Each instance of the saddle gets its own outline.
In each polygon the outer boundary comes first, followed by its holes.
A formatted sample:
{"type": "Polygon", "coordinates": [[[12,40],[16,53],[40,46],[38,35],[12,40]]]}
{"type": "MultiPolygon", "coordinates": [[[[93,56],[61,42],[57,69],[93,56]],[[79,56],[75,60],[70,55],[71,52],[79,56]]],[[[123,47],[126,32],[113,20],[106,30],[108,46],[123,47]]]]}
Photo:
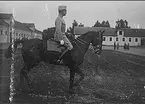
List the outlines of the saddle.
{"type": "Polygon", "coordinates": [[[47,45],[46,43],[47,49],[47,51],[54,51],[62,53],[67,47],[63,45],[60,44],[60,42],[53,39],[49,39],[51,40],[47,40],[47,45]]]}

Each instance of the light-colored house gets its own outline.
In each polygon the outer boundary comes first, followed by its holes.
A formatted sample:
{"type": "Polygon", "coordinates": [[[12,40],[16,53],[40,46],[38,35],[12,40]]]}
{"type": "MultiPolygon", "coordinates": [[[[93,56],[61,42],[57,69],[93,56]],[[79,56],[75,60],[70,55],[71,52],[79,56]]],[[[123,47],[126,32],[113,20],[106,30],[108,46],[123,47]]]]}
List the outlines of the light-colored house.
{"type": "Polygon", "coordinates": [[[0,13],[0,33],[1,31],[0,36],[0,43],[10,43],[12,42],[12,38],[15,39],[25,38],[29,39],[34,38],[38,38],[42,39],[42,32],[36,29],[34,23],[22,23],[18,21],[14,20],[13,15],[11,14],[0,13]],[[12,29],[14,29],[13,35],[12,33],[12,29]],[[12,21],[14,21],[14,24],[12,24],[12,21]]]}
{"type": "Polygon", "coordinates": [[[2,33],[0,38],[0,42],[5,43],[12,41],[11,40],[11,34],[10,36],[12,29],[12,25],[13,15],[12,14],[8,14],[0,13],[0,17],[1,23],[0,29],[1,33],[2,33]],[[7,26],[5,25],[4,24],[4,23],[8,25],[7,26]],[[3,24],[2,22],[3,20],[3,24]],[[4,29],[4,27],[5,27],[5,28],[4,29]],[[7,29],[6,30],[6,28],[7,28],[7,29]]]}
{"type": "Polygon", "coordinates": [[[130,46],[139,46],[145,44],[144,40],[145,38],[145,29],[132,29],[128,28],[124,29],[123,27],[123,29],[119,29],[106,27],[75,27],[74,29],[74,33],[76,37],[80,36],[80,35],[85,33],[89,31],[97,31],[106,29],[105,30],[105,31],[103,35],[103,45],[114,45],[114,42],[119,43],[120,46],[122,46],[126,43],[127,44],[129,43],[130,46]]]}
{"type": "Polygon", "coordinates": [[[4,43],[8,41],[8,36],[9,28],[9,24],[3,20],[0,20],[0,43],[4,43]]]}
{"type": "Polygon", "coordinates": [[[37,38],[42,39],[42,32],[36,29],[35,28],[35,33],[34,38],[37,38]]]}
{"type": "Polygon", "coordinates": [[[124,42],[127,43],[129,43],[131,47],[132,46],[136,46],[145,45],[144,43],[145,41],[144,42],[145,36],[145,29],[129,29],[126,28],[122,29],[118,29],[118,36],[120,40],[119,41],[120,44],[124,44],[124,42]]]}
{"type": "Polygon", "coordinates": [[[18,39],[22,38],[26,37],[25,38],[29,39],[33,38],[33,32],[30,28],[26,26],[22,23],[17,21],[15,21],[14,28],[15,32],[14,30],[14,39],[18,39]]]}

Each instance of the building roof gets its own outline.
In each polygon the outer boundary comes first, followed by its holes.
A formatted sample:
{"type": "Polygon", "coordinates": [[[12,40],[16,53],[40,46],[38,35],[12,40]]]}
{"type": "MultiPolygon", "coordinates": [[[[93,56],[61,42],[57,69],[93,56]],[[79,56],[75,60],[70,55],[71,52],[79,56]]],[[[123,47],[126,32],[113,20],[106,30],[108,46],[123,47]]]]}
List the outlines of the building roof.
{"type": "Polygon", "coordinates": [[[42,32],[36,29],[35,28],[35,32],[41,34],[42,34],[42,32]]]}
{"type": "Polygon", "coordinates": [[[0,13],[0,19],[10,19],[12,16],[12,14],[10,14],[0,13]]]}
{"type": "Polygon", "coordinates": [[[127,37],[145,37],[145,29],[122,29],[124,32],[124,36],[127,37]]]}
{"type": "MultiPolygon", "coordinates": [[[[75,27],[74,30],[74,34],[76,35],[80,35],[85,33],[89,31],[95,31],[104,30],[105,28],[105,33],[104,31],[103,36],[117,36],[117,32],[118,30],[114,28],[104,27],[75,27]]],[[[145,37],[145,29],[136,29],[128,28],[124,28],[119,30],[123,30],[124,32],[124,36],[127,37],[145,37]]]]}
{"type": "Polygon", "coordinates": [[[74,34],[76,35],[80,35],[85,33],[89,31],[94,31],[105,30],[105,33],[104,31],[103,36],[117,36],[117,32],[115,28],[103,27],[75,27],[74,30],[74,34]]]}
{"type": "Polygon", "coordinates": [[[16,21],[15,20],[15,25],[13,26],[17,29],[18,29],[26,31],[30,31],[32,30],[28,28],[30,27],[25,26],[23,23],[16,21]]]}
{"type": "Polygon", "coordinates": [[[0,19],[0,25],[7,26],[8,28],[9,24],[4,21],[5,20],[0,19]]]}
{"type": "Polygon", "coordinates": [[[25,26],[30,27],[35,27],[34,23],[23,23],[25,26]]]}

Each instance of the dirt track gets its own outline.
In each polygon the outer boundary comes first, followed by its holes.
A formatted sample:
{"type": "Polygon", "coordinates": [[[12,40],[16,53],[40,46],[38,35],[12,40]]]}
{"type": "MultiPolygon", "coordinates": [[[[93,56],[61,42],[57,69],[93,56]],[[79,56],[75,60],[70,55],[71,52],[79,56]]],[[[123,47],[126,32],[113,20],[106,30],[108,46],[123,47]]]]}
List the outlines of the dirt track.
{"type": "MultiPolygon", "coordinates": [[[[23,64],[22,58],[18,55],[16,56],[15,73],[17,75],[15,78],[16,93],[14,97],[14,102],[18,103],[19,104],[25,103],[26,104],[47,104],[77,104],[89,104],[87,103],[96,104],[103,104],[101,103],[108,104],[114,104],[118,103],[123,104],[144,104],[145,90],[144,91],[145,81],[145,73],[144,71],[145,67],[143,63],[145,63],[145,57],[137,56],[110,50],[106,50],[104,49],[101,56],[101,58],[98,62],[97,56],[90,51],[87,52],[83,65],[81,67],[82,69],[85,74],[85,79],[84,79],[79,87],[76,87],[76,94],[72,96],[69,95],[67,89],[68,91],[69,79],[69,70],[65,67],[60,66],[52,65],[42,62],[29,73],[29,76],[33,82],[35,86],[35,93],[22,93],[22,92],[18,90],[20,85],[19,84],[19,78],[18,76],[23,64]],[[96,65],[99,64],[99,67],[96,65]]],[[[27,85],[23,86],[27,89],[27,85]]],[[[76,78],[78,77],[77,75],[76,78]]]]}

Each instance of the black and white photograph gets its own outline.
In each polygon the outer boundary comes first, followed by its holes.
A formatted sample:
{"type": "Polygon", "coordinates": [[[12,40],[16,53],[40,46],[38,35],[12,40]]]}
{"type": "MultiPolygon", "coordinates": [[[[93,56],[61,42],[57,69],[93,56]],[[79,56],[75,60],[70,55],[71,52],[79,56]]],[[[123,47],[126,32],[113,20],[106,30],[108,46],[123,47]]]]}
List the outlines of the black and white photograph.
{"type": "Polygon", "coordinates": [[[0,1],[0,104],[145,104],[145,10],[145,1],[0,1]]]}

